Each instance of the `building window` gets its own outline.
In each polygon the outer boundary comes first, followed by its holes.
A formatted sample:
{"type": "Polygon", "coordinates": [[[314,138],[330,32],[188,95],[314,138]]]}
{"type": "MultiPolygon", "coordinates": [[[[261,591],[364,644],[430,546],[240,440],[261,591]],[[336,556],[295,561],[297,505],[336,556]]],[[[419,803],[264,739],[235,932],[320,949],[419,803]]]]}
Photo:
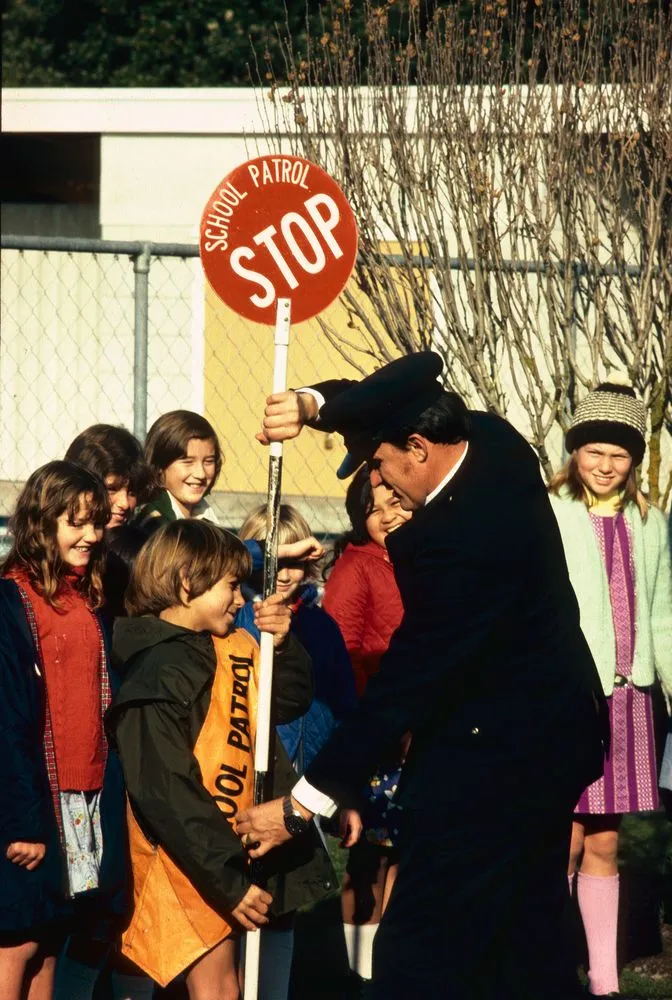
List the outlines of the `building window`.
{"type": "Polygon", "coordinates": [[[34,134],[2,133],[0,137],[0,153],[4,167],[1,181],[2,227],[4,234],[38,236],[100,237],[100,135],[84,134],[34,134]]]}

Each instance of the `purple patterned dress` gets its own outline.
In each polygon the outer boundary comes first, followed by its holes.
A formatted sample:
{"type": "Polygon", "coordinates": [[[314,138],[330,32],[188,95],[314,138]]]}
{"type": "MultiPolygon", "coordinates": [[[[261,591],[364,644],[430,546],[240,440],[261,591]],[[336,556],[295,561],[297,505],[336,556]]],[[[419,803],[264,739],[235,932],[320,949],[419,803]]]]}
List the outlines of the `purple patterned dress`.
{"type": "Polygon", "coordinates": [[[590,814],[610,814],[633,813],[656,809],[659,803],[657,778],[652,699],[650,690],[634,687],[630,681],[635,639],[635,594],[630,527],[621,512],[606,518],[592,513],[590,517],[605,564],[608,579],[616,646],[616,674],[629,680],[622,686],[616,686],[608,700],[612,735],[610,756],[606,762],[604,775],[585,790],[576,806],[575,813],[590,814]]]}

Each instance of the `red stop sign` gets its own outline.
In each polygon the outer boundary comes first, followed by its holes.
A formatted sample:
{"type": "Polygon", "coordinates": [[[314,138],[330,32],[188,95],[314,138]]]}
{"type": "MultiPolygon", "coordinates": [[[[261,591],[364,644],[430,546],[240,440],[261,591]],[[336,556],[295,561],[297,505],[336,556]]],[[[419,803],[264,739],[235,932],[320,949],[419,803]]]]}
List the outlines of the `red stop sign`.
{"type": "Polygon", "coordinates": [[[243,163],[223,179],[206,204],[200,227],[200,255],[206,276],[217,295],[238,314],[259,323],[274,324],[277,298],[290,298],[291,318],[294,323],[309,319],[325,309],[342,291],[351,273],[357,255],[357,227],[351,208],[337,183],[322,169],[311,162],[295,156],[267,155],[243,163]]]}

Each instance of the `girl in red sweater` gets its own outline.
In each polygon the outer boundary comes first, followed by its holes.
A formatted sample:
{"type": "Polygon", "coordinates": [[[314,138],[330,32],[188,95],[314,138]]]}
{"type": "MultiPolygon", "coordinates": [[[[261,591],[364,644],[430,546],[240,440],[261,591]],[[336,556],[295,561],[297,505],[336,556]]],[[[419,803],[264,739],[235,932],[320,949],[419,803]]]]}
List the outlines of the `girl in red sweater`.
{"type": "Polygon", "coordinates": [[[394,573],[385,545],[386,536],[409,519],[412,513],[403,510],[392,491],[383,486],[371,489],[368,470],[363,466],[353,479],[348,489],[345,504],[352,528],[334,546],[334,562],[325,587],[323,607],[336,621],[344,637],[354,670],[358,695],[363,695],[369,677],[378,672],[381,658],[402,618],[403,608],[394,577],[394,573]]]}
{"type": "Polygon", "coordinates": [[[48,1000],[52,995],[57,952],[78,917],[90,929],[101,916],[106,919],[124,907],[123,790],[118,762],[108,750],[102,719],[112,694],[105,639],[98,611],[102,601],[103,530],[110,517],[110,504],[103,481],[74,463],[56,460],[30,475],[11,521],[13,544],[2,568],[1,594],[8,627],[0,674],[3,726],[8,745],[2,759],[8,793],[2,809],[0,936],[0,980],[3,1000],[16,1000],[26,992],[31,1000],[48,1000]]]}
{"type": "MultiPolygon", "coordinates": [[[[358,694],[363,695],[369,678],[379,670],[381,659],[403,615],[402,604],[385,544],[386,536],[407,521],[412,513],[403,510],[393,492],[383,485],[372,489],[367,468],[363,467],[355,476],[346,494],[346,508],[352,527],[335,545],[335,562],[325,585],[323,607],[339,626],[351,658],[358,694]]],[[[399,760],[393,760],[373,777],[367,794],[368,804],[362,815],[366,833],[351,850],[342,895],[342,911],[350,968],[363,979],[370,979],[373,940],[396,875],[396,843],[398,810],[391,801],[399,776],[399,760]]],[[[405,747],[400,750],[399,758],[403,757],[405,747]]]]}

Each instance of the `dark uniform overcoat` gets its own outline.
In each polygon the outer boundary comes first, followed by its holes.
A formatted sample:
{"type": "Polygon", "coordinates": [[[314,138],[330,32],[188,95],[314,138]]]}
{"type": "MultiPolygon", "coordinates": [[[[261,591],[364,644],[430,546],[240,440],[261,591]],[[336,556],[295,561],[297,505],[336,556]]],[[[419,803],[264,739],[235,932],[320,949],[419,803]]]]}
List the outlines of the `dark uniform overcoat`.
{"type": "MultiPolygon", "coordinates": [[[[560,535],[533,450],[506,421],[487,413],[473,412],[467,455],[453,479],[386,541],[406,613],[376,676],[372,678],[356,713],[341,726],[307,771],[308,782],[341,801],[356,792],[389,746],[410,729],[413,739],[397,797],[408,813],[399,876],[375,944],[373,997],[377,1000],[416,997],[432,1000],[552,1000],[576,995],[575,957],[567,939],[568,893],[566,875],[573,808],[583,788],[600,775],[608,734],[600,683],[580,627],[578,605],[569,581],[560,535]]],[[[327,397],[341,384],[317,385],[327,397]]]]}

